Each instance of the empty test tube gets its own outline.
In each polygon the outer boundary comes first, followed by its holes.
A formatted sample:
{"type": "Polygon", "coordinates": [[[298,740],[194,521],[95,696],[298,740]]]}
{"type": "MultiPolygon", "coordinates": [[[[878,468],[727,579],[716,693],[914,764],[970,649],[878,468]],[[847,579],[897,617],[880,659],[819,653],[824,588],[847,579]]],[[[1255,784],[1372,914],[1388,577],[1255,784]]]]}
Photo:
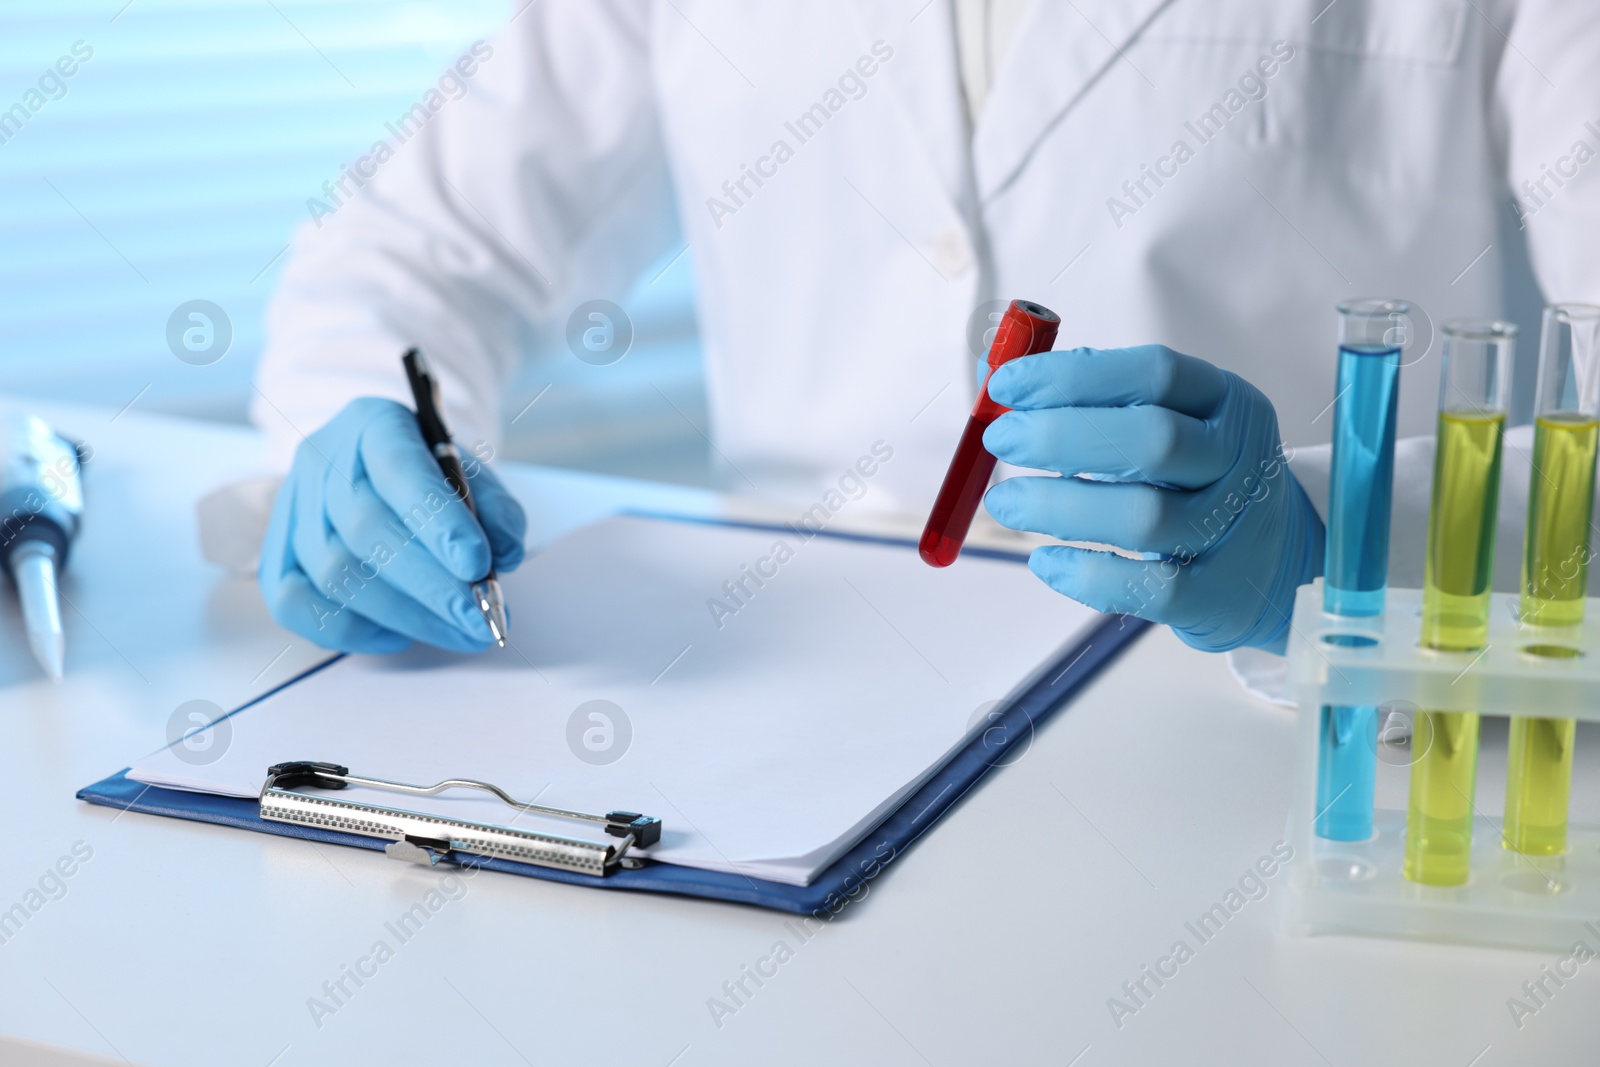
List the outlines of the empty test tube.
{"type": "MultiPolygon", "coordinates": [[[[1387,573],[1396,414],[1401,353],[1410,306],[1399,300],[1363,299],[1340,304],[1338,368],[1333,413],[1333,433],[1324,582],[1324,611],[1337,616],[1374,616],[1383,612],[1387,573]]],[[[1369,706],[1323,706],[1320,711],[1316,835],[1328,840],[1366,840],[1372,833],[1376,748],[1377,708],[1369,706]]]]}
{"type": "MultiPolygon", "coordinates": [[[[1445,323],[1440,405],[1425,565],[1422,646],[1443,651],[1476,651],[1487,642],[1503,434],[1517,326],[1496,320],[1462,320],[1445,323]]],[[[1403,873],[1408,880],[1431,885],[1464,885],[1469,875],[1480,716],[1475,712],[1423,711],[1413,745],[1403,873]]]]}
{"type": "MultiPolygon", "coordinates": [[[[1521,620],[1527,625],[1569,628],[1583,622],[1597,446],[1600,428],[1600,306],[1562,305],[1544,309],[1535,412],[1535,436],[1521,586],[1521,620]]],[[[1553,855],[1565,852],[1575,727],[1574,719],[1518,717],[1510,722],[1503,847],[1528,855],[1553,855]]],[[[1553,644],[1544,647],[1554,653],[1564,646],[1553,644]]]]}

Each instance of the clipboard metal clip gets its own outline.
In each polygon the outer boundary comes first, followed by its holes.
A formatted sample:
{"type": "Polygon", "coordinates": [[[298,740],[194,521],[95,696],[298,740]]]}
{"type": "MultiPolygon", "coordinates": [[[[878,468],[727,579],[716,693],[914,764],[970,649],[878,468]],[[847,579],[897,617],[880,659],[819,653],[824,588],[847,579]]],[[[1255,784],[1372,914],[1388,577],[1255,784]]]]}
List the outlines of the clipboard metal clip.
{"type": "Polygon", "coordinates": [[[629,851],[659,843],[662,827],[660,818],[623,810],[599,815],[522,802],[491,783],[468,779],[449,779],[427,787],[353,775],[347,767],[327,762],[295,761],[270,766],[259,797],[260,818],[389,840],[384,852],[392,858],[432,866],[458,852],[494,857],[600,877],[641,864],[629,851]],[[468,788],[488,792],[518,811],[541,816],[601,824],[617,842],[594,841],[342,800],[318,793],[301,792],[308,787],[338,791],[351,785],[419,796],[435,795],[449,789],[468,788]]]}

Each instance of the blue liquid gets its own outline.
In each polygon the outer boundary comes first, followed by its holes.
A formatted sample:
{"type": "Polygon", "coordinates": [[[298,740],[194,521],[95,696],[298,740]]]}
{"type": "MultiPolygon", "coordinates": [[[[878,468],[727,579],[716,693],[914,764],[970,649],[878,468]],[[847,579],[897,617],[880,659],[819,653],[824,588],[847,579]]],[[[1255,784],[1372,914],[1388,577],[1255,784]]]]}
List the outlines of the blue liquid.
{"type": "Polygon", "coordinates": [[[1344,616],[1372,616],[1382,613],[1387,575],[1400,348],[1396,347],[1354,346],[1340,348],[1336,391],[1326,544],[1324,611],[1344,616]]]}
{"type": "Polygon", "coordinates": [[[1363,841],[1372,837],[1378,715],[1375,707],[1324,707],[1320,711],[1318,779],[1315,833],[1320,838],[1342,841],[1363,841]]]}
{"type": "MultiPolygon", "coordinates": [[[[1324,582],[1324,611],[1343,616],[1375,616],[1383,612],[1387,575],[1400,348],[1374,345],[1340,347],[1335,401],[1324,582]]],[[[1367,840],[1372,834],[1377,715],[1376,707],[1322,707],[1320,716],[1316,836],[1343,841],[1367,840]]]]}

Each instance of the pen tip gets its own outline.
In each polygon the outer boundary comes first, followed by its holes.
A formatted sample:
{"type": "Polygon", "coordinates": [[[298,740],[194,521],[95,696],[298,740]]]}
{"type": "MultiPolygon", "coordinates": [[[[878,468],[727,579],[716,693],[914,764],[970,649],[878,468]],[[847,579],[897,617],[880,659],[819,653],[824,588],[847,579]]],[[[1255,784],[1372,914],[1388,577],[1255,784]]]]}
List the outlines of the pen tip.
{"type": "Polygon", "coordinates": [[[502,648],[507,646],[506,636],[508,629],[508,619],[502,592],[498,581],[492,576],[474,586],[479,605],[492,636],[498,646],[502,648]]]}

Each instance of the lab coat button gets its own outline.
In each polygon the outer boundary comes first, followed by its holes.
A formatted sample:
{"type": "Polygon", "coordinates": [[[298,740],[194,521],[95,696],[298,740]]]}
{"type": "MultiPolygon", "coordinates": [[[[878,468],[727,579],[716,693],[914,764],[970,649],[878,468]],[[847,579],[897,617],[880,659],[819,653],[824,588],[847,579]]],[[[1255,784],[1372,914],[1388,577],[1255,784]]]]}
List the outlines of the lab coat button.
{"type": "Polygon", "coordinates": [[[965,235],[959,228],[952,227],[943,231],[934,238],[930,251],[930,259],[935,266],[947,279],[961,275],[969,269],[972,264],[972,257],[970,247],[965,235]]]}

